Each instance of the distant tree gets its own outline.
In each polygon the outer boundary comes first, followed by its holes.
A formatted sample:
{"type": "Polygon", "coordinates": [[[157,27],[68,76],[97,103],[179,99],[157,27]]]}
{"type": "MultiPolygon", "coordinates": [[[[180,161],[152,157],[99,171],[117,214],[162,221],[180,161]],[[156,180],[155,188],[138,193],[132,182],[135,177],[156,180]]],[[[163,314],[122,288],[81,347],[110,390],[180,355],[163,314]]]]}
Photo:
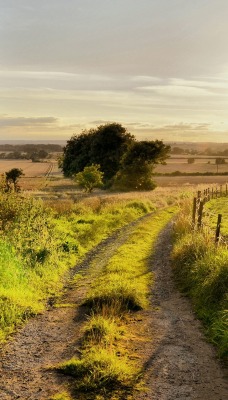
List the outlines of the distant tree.
{"type": "Polygon", "coordinates": [[[186,151],[184,151],[186,150],[179,147],[174,147],[171,149],[171,153],[173,154],[180,155],[185,154],[186,151]]]}
{"type": "Polygon", "coordinates": [[[100,166],[98,165],[94,165],[93,163],[93,165],[85,167],[82,172],[77,173],[75,176],[75,180],[81,188],[83,188],[86,192],[91,193],[94,188],[101,187],[103,183],[102,181],[104,173],[100,171],[100,166]]]}
{"type": "Polygon", "coordinates": [[[148,141],[134,142],[126,153],[123,157],[120,169],[116,176],[115,181],[115,185],[120,187],[132,190],[151,190],[155,188],[155,184],[152,179],[152,175],[154,168],[156,164],[164,164],[169,154],[170,150],[170,146],[165,145],[162,141],[157,140],[155,141],[148,141]]]}
{"type": "Polygon", "coordinates": [[[20,177],[24,175],[22,169],[14,168],[5,173],[6,185],[6,191],[10,191],[11,189],[11,183],[13,186],[14,191],[19,191],[18,181],[20,177]]]}
{"type": "Polygon", "coordinates": [[[121,159],[135,139],[121,124],[115,123],[109,123],[111,124],[102,125],[97,128],[95,134],[93,138],[91,149],[91,159],[93,163],[100,165],[101,170],[104,174],[104,179],[106,182],[111,180],[116,174],[120,167],[121,159]]]}
{"type": "Polygon", "coordinates": [[[217,165],[226,164],[226,162],[225,158],[216,158],[215,162],[216,164],[217,165]]]}
{"type": "Polygon", "coordinates": [[[195,162],[195,158],[191,158],[193,157],[187,159],[188,164],[193,164],[195,162]]]}
{"type": "Polygon", "coordinates": [[[37,154],[38,156],[38,158],[43,159],[47,158],[49,154],[47,151],[40,149],[42,150],[39,150],[37,154]]]}
{"type": "Polygon", "coordinates": [[[119,169],[122,156],[127,150],[129,146],[134,140],[134,136],[129,133],[121,124],[115,123],[109,123],[111,124],[101,125],[95,129],[91,129],[88,131],[83,131],[80,135],[76,135],[71,138],[64,149],[62,164],[62,168],[65,176],[71,176],[81,171],[87,166],[94,164],[99,164],[104,175],[104,179],[106,182],[112,179],[119,169]]]}

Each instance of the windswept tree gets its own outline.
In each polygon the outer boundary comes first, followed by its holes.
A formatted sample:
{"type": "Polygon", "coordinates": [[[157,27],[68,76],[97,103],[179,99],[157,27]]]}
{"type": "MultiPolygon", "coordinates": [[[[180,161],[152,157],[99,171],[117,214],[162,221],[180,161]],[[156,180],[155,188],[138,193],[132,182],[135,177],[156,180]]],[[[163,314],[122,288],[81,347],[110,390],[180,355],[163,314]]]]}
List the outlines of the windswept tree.
{"type": "Polygon", "coordinates": [[[170,146],[165,145],[162,141],[157,140],[155,141],[146,141],[134,142],[124,156],[122,160],[120,169],[116,176],[115,180],[115,184],[121,188],[131,190],[151,190],[155,188],[155,184],[152,179],[152,174],[156,164],[165,164],[165,161],[169,155],[170,150],[170,146]]]}
{"type": "Polygon", "coordinates": [[[10,191],[11,189],[11,185],[13,185],[13,190],[15,191],[19,191],[19,187],[18,182],[19,178],[24,175],[22,169],[14,168],[5,173],[6,191],[10,191]]]}

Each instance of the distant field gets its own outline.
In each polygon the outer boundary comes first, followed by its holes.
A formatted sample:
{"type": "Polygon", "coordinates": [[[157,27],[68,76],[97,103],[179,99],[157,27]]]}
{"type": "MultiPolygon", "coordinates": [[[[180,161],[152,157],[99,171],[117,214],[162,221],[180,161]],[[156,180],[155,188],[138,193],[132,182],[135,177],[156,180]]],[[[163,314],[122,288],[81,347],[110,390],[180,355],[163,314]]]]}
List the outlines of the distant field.
{"type": "MultiPolygon", "coordinates": [[[[71,179],[63,178],[63,175],[61,171],[58,167],[57,161],[51,160],[46,162],[34,163],[30,160],[0,160],[0,174],[5,172],[13,168],[21,168],[25,175],[20,180],[20,185],[23,190],[28,190],[63,194],[77,191],[75,184],[71,179]]],[[[154,179],[159,187],[187,186],[205,184],[224,184],[228,182],[228,176],[173,176],[169,177],[163,176],[156,177],[155,175],[154,179]]],[[[173,172],[178,170],[181,172],[216,172],[215,168],[216,168],[215,164],[209,164],[204,160],[196,160],[194,164],[187,164],[187,160],[172,158],[168,160],[168,161],[166,166],[158,166],[155,170],[155,172],[173,172]]],[[[219,166],[219,171],[223,172],[228,171],[228,164],[219,166]]]]}
{"type": "Polygon", "coordinates": [[[228,183],[228,176],[221,176],[217,175],[219,176],[174,176],[176,177],[170,176],[164,176],[154,177],[154,181],[156,182],[158,186],[164,187],[181,186],[199,185],[203,184],[214,185],[214,186],[228,183]]]}
{"type": "Polygon", "coordinates": [[[30,160],[0,160],[0,173],[3,173],[13,168],[20,168],[24,171],[25,177],[35,177],[44,176],[48,173],[51,168],[56,171],[57,163],[55,162],[41,162],[35,163],[30,160]]]}
{"type": "MultiPolygon", "coordinates": [[[[195,162],[192,164],[188,164],[187,160],[188,156],[186,159],[182,158],[175,158],[173,157],[167,160],[167,165],[159,165],[156,167],[155,172],[160,173],[171,173],[177,171],[188,173],[193,173],[197,172],[204,173],[208,172],[212,173],[216,173],[217,171],[217,166],[215,163],[215,159],[211,159],[207,158],[197,159],[195,157],[195,162]]],[[[222,164],[218,166],[218,172],[228,172],[228,161],[226,164],[222,164]]]]}
{"type": "Polygon", "coordinates": [[[58,167],[57,161],[35,162],[35,163],[30,160],[0,160],[0,174],[8,171],[13,168],[19,168],[23,170],[24,176],[20,180],[20,185],[22,189],[27,190],[34,190],[41,189],[47,186],[49,179],[62,178],[62,174],[58,167]]]}

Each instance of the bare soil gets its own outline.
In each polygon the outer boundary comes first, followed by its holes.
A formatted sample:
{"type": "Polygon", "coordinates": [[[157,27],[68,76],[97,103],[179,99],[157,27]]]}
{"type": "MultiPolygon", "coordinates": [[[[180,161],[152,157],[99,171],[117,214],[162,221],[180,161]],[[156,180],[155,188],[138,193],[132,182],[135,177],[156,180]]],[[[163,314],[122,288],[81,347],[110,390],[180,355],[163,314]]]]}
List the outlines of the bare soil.
{"type": "MultiPolygon", "coordinates": [[[[145,382],[144,389],[134,393],[133,398],[137,400],[147,399],[156,400],[172,400],[176,399],[185,400],[227,400],[228,393],[226,385],[225,369],[216,357],[215,349],[207,343],[202,332],[202,326],[195,316],[187,299],[178,292],[173,282],[170,264],[170,255],[171,245],[170,235],[172,230],[171,225],[163,231],[158,240],[155,253],[150,261],[150,265],[155,275],[155,283],[152,288],[151,305],[150,309],[129,315],[129,327],[133,331],[132,339],[129,343],[129,349],[133,358],[138,360],[139,366],[143,366],[145,373],[145,382]]],[[[47,400],[50,396],[67,388],[72,383],[71,378],[64,377],[49,368],[80,353],[81,337],[81,329],[86,319],[87,308],[79,307],[86,295],[87,289],[93,277],[115,252],[117,248],[125,242],[135,226],[136,222],[120,230],[96,247],[72,273],[77,273],[82,275],[77,284],[67,285],[61,303],[58,307],[50,305],[48,311],[30,320],[0,351],[0,400],[47,400]],[[88,269],[91,264],[93,268],[93,273],[88,269]]]]}

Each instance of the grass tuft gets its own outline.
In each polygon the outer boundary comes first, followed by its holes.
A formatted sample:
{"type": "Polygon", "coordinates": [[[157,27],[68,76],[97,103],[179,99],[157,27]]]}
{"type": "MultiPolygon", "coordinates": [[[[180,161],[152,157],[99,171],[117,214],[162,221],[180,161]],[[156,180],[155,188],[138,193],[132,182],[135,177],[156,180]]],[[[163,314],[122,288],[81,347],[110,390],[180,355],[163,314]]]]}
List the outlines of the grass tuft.
{"type": "Polygon", "coordinates": [[[132,385],[137,379],[139,372],[134,369],[125,358],[121,358],[111,351],[98,346],[92,349],[88,352],[84,353],[81,359],[73,358],[57,367],[58,371],[71,376],[75,377],[75,388],[81,390],[90,391],[96,389],[105,387],[110,390],[111,388],[120,387],[131,387],[132,385]]]}

